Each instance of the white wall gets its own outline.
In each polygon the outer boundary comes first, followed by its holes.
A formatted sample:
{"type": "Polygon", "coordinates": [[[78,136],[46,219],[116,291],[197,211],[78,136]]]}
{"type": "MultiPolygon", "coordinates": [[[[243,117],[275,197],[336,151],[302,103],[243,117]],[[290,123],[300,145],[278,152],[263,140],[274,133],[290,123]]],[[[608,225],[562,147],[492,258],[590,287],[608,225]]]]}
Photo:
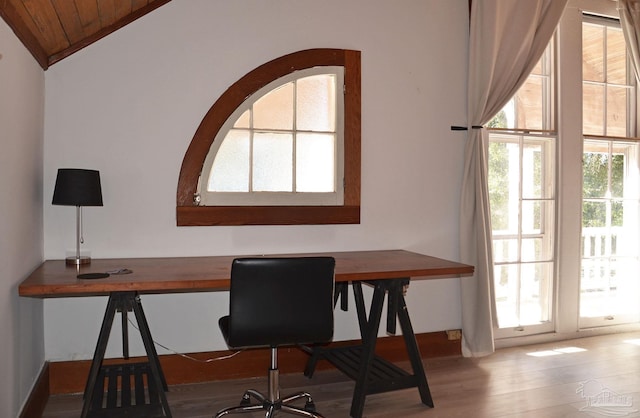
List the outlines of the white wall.
{"type": "MultiPolygon", "coordinates": [[[[46,73],[44,184],[44,250],[46,259],[63,258],[74,245],[74,210],[50,205],[57,167],[99,168],[103,184],[104,208],[85,208],[85,246],[93,257],[181,256],[402,248],[456,260],[458,256],[458,211],[465,134],[449,131],[450,124],[465,124],[467,1],[419,0],[329,0],[318,2],[291,0],[236,0],[232,1],[176,0],[51,67],[46,73]],[[258,65],[291,52],[320,46],[362,50],[362,222],[358,226],[175,227],[175,188],[183,156],[203,115],[228,86],[258,65]]],[[[155,339],[179,351],[206,351],[226,348],[215,323],[227,311],[226,294],[145,295],[143,304],[155,339]]],[[[45,346],[47,359],[91,358],[106,300],[102,298],[45,300],[45,346]]],[[[407,299],[416,332],[460,328],[459,282],[455,279],[413,283],[407,299]]],[[[356,338],[358,329],[351,312],[338,322],[337,339],[356,338]]],[[[117,356],[119,347],[112,343],[107,354],[117,356]]],[[[118,329],[115,323],[113,341],[118,342],[118,329]]]]}
{"type": "Polygon", "coordinates": [[[0,286],[0,417],[15,417],[32,387],[44,362],[43,321],[43,304],[41,300],[18,297],[18,284],[43,261],[42,168],[43,160],[44,82],[43,71],[1,18],[0,21],[0,286]]]}

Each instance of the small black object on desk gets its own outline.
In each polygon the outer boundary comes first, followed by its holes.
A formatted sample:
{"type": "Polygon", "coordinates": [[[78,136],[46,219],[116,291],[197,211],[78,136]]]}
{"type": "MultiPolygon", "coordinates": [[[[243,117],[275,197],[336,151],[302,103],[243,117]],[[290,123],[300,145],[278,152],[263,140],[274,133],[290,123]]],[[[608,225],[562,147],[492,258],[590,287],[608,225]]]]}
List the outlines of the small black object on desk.
{"type": "Polygon", "coordinates": [[[79,279],[100,279],[107,278],[111,275],[108,273],[84,273],[82,274],[78,274],[77,277],[79,279]]]}
{"type": "Polygon", "coordinates": [[[76,275],[78,279],[100,279],[107,278],[111,275],[116,275],[131,274],[132,270],[125,268],[120,268],[118,269],[112,270],[105,272],[85,273],[76,275]]]}

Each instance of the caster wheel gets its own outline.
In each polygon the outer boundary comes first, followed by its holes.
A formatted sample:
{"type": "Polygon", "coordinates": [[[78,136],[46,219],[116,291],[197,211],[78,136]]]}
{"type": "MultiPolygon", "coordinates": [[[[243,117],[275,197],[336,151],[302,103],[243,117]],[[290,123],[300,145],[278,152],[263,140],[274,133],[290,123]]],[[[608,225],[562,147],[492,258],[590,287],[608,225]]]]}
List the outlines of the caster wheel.
{"type": "Polygon", "coordinates": [[[304,410],[310,412],[316,412],[315,404],[312,402],[309,401],[305,403],[304,410]]]}

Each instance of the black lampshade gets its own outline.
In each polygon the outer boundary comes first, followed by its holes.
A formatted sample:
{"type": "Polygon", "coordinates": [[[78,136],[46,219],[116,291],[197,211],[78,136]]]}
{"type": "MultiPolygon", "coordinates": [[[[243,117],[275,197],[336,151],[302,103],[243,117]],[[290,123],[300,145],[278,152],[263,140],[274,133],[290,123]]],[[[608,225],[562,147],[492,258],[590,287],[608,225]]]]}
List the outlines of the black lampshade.
{"type": "Polygon", "coordinates": [[[95,170],[63,168],[58,170],[54,191],[52,204],[57,205],[82,206],[103,206],[99,171],[95,170]]]}

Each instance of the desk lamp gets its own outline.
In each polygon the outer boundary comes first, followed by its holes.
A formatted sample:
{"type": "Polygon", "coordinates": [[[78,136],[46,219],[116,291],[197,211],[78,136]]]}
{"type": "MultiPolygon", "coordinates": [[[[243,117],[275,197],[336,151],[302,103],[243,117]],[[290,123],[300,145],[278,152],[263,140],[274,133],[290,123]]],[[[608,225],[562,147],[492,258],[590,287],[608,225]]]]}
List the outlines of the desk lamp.
{"type": "Polygon", "coordinates": [[[82,206],[103,206],[99,171],[95,170],[77,169],[64,168],[58,170],[53,197],[52,204],[59,205],[76,206],[76,252],[75,257],[66,257],[66,265],[74,265],[89,264],[91,260],[89,256],[80,256],[80,243],[84,242],[82,234],[82,206]]]}

